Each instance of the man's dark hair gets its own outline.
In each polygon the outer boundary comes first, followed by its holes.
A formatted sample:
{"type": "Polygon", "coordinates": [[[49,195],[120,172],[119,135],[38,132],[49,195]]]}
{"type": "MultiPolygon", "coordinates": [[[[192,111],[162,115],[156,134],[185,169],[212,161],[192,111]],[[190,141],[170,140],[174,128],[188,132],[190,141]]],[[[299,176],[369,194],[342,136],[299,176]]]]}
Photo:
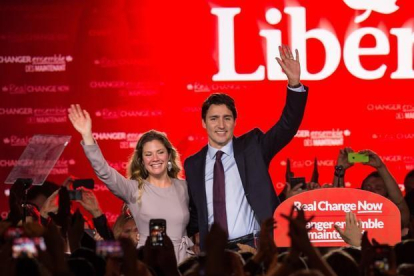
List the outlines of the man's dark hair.
{"type": "Polygon", "coordinates": [[[364,190],[365,190],[365,186],[369,178],[370,179],[371,177],[376,178],[381,178],[381,177],[377,171],[375,171],[371,173],[366,177],[365,178],[362,182],[361,189],[364,190]]]}
{"type": "Polygon", "coordinates": [[[408,182],[408,179],[414,177],[414,170],[412,170],[409,172],[408,173],[405,177],[404,182],[404,184],[408,182]]]}
{"type": "Polygon", "coordinates": [[[32,186],[28,191],[27,199],[30,201],[36,199],[39,195],[43,195],[47,198],[51,196],[53,192],[54,192],[60,187],[56,183],[48,181],[46,181],[40,186],[32,186]]]}
{"type": "Polygon", "coordinates": [[[202,118],[205,122],[207,112],[211,105],[226,105],[228,109],[232,112],[235,121],[237,117],[237,113],[235,105],[234,99],[229,96],[226,94],[218,93],[214,93],[209,96],[204,102],[202,106],[202,118]]]}
{"type": "Polygon", "coordinates": [[[396,257],[396,264],[399,265],[404,263],[409,264],[414,264],[414,254],[412,254],[412,253],[414,249],[414,241],[413,239],[409,239],[400,242],[395,245],[394,250],[396,257]]]}
{"type": "Polygon", "coordinates": [[[341,250],[335,250],[328,253],[323,257],[326,261],[331,267],[338,276],[359,275],[359,270],[358,265],[354,259],[347,253],[341,250]]]}
{"type": "Polygon", "coordinates": [[[342,247],[340,250],[349,254],[354,260],[357,264],[360,264],[362,256],[361,255],[361,250],[353,247],[342,247]]]}

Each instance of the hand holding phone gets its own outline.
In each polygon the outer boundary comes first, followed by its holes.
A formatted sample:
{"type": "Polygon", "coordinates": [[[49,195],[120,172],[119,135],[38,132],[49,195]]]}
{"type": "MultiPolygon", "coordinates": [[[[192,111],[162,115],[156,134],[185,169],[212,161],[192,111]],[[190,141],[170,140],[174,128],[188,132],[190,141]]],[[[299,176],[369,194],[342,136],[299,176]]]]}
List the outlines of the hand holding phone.
{"type": "Polygon", "coordinates": [[[305,177],[292,177],[289,179],[289,183],[291,187],[292,190],[295,186],[300,185],[302,189],[306,189],[306,181],[305,177]]]}
{"type": "Polygon", "coordinates": [[[374,274],[375,275],[385,275],[390,272],[389,271],[391,267],[392,259],[392,253],[393,255],[392,249],[389,245],[375,245],[373,246],[374,252],[374,257],[372,266],[374,274]]]}
{"type": "Polygon", "coordinates": [[[362,164],[370,166],[376,169],[378,169],[383,166],[385,165],[380,157],[380,156],[371,150],[362,150],[358,153],[363,154],[368,156],[368,161],[367,161],[362,164]]]}

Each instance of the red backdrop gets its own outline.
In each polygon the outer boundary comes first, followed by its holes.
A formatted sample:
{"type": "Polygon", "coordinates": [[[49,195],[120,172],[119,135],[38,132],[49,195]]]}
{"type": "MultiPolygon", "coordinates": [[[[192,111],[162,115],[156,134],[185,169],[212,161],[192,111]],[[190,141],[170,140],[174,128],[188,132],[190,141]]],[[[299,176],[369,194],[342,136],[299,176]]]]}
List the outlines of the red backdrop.
{"type": "MultiPolygon", "coordinates": [[[[72,128],[66,116],[66,108],[72,103],[79,103],[92,114],[94,132],[107,160],[121,173],[125,172],[126,162],[140,134],[152,128],[165,131],[184,159],[207,143],[205,130],[201,127],[200,105],[211,92],[224,92],[234,97],[240,114],[234,134],[239,135],[255,127],[267,130],[278,118],[284,103],[286,81],[279,78],[280,71],[272,59],[279,42],[301,49],[303,83],[311,88],[304,120],[297,136],[273,161],[269,170],[278,191],[283,187],[286,157],[291,157],[294,175],[310,178],[314,156],[319,159],[320,183],[331,182],[333,167],[340,147],[350,146],[357,150],[369,148],[381,155],[400,184],[408,171],[414,168],[414,129],[413,62],[414,22],[412,2],[387,0],[370,7],[362,0],[356,1],[358,12],[353,1],[314,2],[310,1],[283,2],[279,1],[141,1],[111,0],[69,1],[3,1],[0,5],[0,179],[5,179],[27,143],[28,138],[35,134],[68,134],[74,136],[48,179],[60,182],[69,174],[84,178],[91,177],[93,173],[79,145],[80,137],[72,128]],[[253,80],[237,80],[238,74],[248,74],[253,80]],[[364,21],[355,23],[364,12],[369,15],[364,21]],[[216,73],[222,80],[212,80],[216,73]],[[259,76],[251,76],[257,69],[259,76]],[[234,64],[230,59],[234,51],[234,64]]],[[[121,204],[98,181],[96,191],[103,207],[112,221],[121,204]]],[[[359,165],[348,172],[346,181],[356,188],[370,169],[359,165]]],[[[1,191],[0,209],[4,218],[8,202],[1,191]]],[[[0,190],[10,188],[3,183],[0,190]]]]}

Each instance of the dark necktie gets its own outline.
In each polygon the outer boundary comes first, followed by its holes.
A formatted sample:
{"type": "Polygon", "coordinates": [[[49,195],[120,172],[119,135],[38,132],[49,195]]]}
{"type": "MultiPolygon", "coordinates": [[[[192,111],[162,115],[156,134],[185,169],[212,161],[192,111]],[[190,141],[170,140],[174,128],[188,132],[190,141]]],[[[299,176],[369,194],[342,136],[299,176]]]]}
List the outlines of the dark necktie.
{"type": "Polygon", "coordinates": [[[216,223],[228,234],[227,217],[226,212],[225,189],[225,177],[223,165],[221,159],[223,152],[221,151],[217,151],[216,156],[216,160],[214,166],[213,190],[213,200],[214,222],[216,223]]]}

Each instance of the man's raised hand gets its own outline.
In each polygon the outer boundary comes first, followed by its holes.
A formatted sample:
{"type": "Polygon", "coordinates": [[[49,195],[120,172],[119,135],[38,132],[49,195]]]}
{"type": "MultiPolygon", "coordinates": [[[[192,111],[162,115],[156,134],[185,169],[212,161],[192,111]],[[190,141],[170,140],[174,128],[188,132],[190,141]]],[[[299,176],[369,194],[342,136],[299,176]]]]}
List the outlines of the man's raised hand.
{"type": "Polygon", "coordinates": [[[279,46],[279,48],[280,58],[276,56],[276,59],[279,64],[282,68],[286,75],[288,79],[288,83],[290,87],[295,87],[299,85],[300,85],[300,71],[299,54],[298,50],[295,50],[295,58],[289,46],[285,45],[281,45],[283,46],[279,46]]]}

